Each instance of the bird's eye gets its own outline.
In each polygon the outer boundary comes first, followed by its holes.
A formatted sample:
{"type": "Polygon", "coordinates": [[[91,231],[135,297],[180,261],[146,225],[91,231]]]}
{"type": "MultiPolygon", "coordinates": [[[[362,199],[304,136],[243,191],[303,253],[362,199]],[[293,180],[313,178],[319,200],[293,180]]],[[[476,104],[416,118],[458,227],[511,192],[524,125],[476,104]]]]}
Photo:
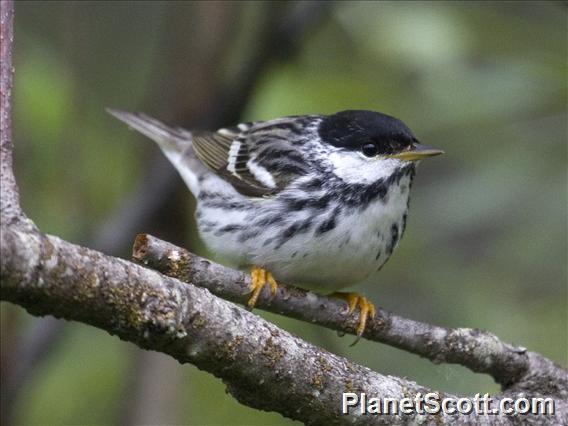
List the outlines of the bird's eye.
{"type": "Polygon", "coordinates": [[[363,143],[361,150],[364,155],[368,157],[373,157],[377,155],[378,153],[378,146],[374,143],[365,143],[364,145],[363,143]]]}

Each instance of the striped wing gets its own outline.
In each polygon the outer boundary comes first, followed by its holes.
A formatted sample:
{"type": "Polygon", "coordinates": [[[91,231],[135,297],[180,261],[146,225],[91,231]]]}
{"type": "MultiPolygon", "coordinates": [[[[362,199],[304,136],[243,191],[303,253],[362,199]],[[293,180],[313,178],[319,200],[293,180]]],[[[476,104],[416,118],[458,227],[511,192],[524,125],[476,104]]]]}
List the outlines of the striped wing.
{"type": "Polygon", "coordinates": [[[196,154],[203,163],[234,186],[236,190],[245,195],[256,196],[264,196],[274,194],[285,188],[290,181],[304,174],[309,170],[299,149],[309,135],[308,128],[314,117],[286,117],[279,119],[263,122],[239,124],[235,127],[221,129],[215,132],[193,132],[193,144],[196,154]]]}

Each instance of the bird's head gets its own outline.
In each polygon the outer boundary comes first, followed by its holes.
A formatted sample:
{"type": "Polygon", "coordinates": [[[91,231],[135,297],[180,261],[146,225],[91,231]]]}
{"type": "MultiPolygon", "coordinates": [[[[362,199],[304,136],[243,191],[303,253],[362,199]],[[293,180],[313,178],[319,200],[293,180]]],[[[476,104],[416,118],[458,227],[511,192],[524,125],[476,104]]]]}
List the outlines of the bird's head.
{"type": "Polygon", "coordinates": [[[409,128],[401,121],[393,117],[376,112],[361,110],[347,110],[325,117],[319,125],[318,131],[321,141],[328,148],[329,158],[329,165],[337,176],[348,183],[372,183],[378,180],[389,176],[401,168],[428,157],[443,154],[442,150],[420,144],[409,128]]]}

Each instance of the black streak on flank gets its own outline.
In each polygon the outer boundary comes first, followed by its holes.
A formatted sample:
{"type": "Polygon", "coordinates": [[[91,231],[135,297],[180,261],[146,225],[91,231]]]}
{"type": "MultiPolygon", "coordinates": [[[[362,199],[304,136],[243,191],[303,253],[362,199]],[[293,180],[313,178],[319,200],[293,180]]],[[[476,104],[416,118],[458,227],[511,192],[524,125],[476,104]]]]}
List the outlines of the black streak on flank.
{"type": "Polygon", "coordinates": [[[213,199],[220,198],[224,198],[224,195],[221,194],[217,192],[213,192],[201,191],[197,198],[200,200],[213,199]]]}
{"type": "Polygon", "coordinates": [[[293,198],[289,199],[286,199],[285,201],[288,208],[293,211],[299,211],[301,210],[308,204],[309,200],[308,198],[293,198]]]}
{"type": "Polygon", "coordinates": [[[264,217],[255,222],[255,227],[264,227],[277,224],[278,223],[283,221],[284,219],[283,215],[279,214],[280,215],[276,215],[268,216],[264,217]]]}
{"type": "Polygon", "coordinates": [[[323,210],[327,208],[332,198],[331,194],[327,194],[320,197],[304,198],[287,198],[282,200],[286,203],[287,208],[292,211],[300,211],[307,208],[318,210],[323,210]]]}
{"type": "Polygon", "coordinates": [[[391,239],[389,244],[387,248],[387,251],[389,255],[392,253],[398,241],[399,237],[399,229],[398,224],[393,224],[391,228],[391,239]]]}
{"type": "Polygon", "coordinates": [[[250,210],[251,206],[244,202],[230,202],[222,200],[213,200],[209,201],[203,201],[203,207],[208,208],[212,208],[233,211],[243,211],[250,210]]]}
{"type": "Polygon", "coordinates": [[[331,217],[322,223],[320,225],[317,229],[316,231],[316,235],[320,235],[329,231],[333,230],[336,226],[335,216],[331,216],[331,217]]]}
{"type": "Polygon", "coordinates": [[[331,200],[331,195],[327,194],[325,195],[314,200],[313,199],[309,206],[315,209],[322,210],[328,207],[328,205],[331,200]]]}
{"type": "Polygon", "coordinates": [[[238,242],[240,242],[242,243],[252,238],[253,238],[257,237],[260,233],[260,230],[256,229],[258,230],[249,231],[241,233],[238,238],[238,242]]]}
{"type": "Polygon", "coordinates": [[[280,239],[277,244],[275,248],[276,249],[280,248],[285,242],[299,234],[307,232],[311,228],[312,224],[312,219],[310,218],[300,222],[296,222],[291,225],[283,231],[280,235],[280,239]]]}
{"type": "Polygon", "coordinates": [[[235,224],[230,224],[232,225],[227,225],[217,230],[215,233],[216,236],[219,236],[225,233],[232,233],[243,229],[243,226],[235,224]]]}
{"type": "MultiPolygon", "coordinates": [[[[402,221],[401,238],[403,233],[404,234],[406,228],[407,220],[407,213],[406,211],[403,215],[402,221]]],[[[408,204],[407,207],[408,209],[408,204]]]]}
{"type": "Polygon", "coordinates": [[[314,178],[310,180],[305,182],[301,185],[301,189],[308,191],[318,190],[322,187],[323,183],[323,180],[319,178],[314,178]]]}
{"type": "Polygon", "coordinates": [[[339,206],[335,208],[330,217],[320,224],[320,225],[317,229],[315,234],[317,236],[332,230],[336,227],[336,219],[339,214],[341,210],[339,206]]]}

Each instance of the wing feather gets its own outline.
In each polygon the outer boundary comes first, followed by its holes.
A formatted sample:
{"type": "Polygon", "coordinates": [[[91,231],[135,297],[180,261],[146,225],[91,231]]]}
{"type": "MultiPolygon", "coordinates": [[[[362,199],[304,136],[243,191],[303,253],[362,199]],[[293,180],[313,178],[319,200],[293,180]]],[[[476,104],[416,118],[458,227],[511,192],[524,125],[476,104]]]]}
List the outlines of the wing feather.
{"type": "Polygon", "coordinates": [[[252,123],[244,123],[234,127],[220,129],[215,132],[193,132],[193,145],[198,158],[208,167],[233,185],[236,190],[246,195],[259,196],[271,195],[280,191],[293,179],[308,172],[308,168],[299,150],[302,140],[309,137],[310,126],[320,116],[307,116],[303,117],[287,117],[269,121],[252,123]]]}

